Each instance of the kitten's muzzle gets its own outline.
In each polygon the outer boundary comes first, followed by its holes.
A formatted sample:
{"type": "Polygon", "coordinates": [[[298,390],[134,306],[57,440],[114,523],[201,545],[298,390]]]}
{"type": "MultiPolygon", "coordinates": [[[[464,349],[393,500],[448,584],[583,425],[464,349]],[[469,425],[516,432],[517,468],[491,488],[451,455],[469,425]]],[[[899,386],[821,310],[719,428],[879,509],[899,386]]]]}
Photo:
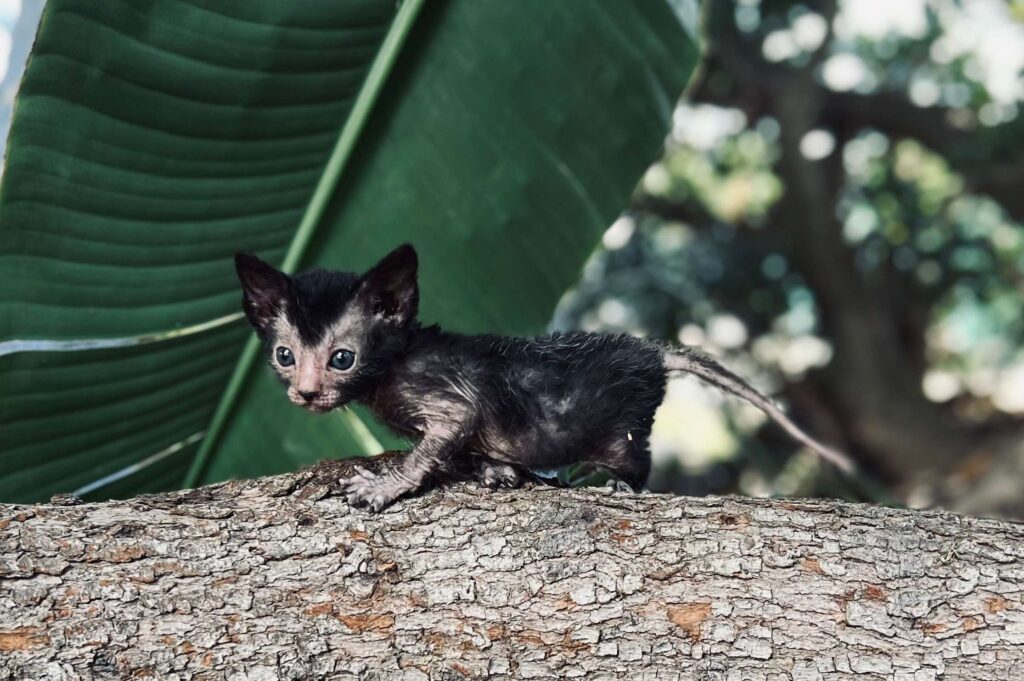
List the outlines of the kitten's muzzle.
{"type": "Polygon", "coordinates": [[[287,392],[288,397],[291,402],[296,405],[317,413],[324,413],[332,410],[338,406],[338,395],[336,391],[332,390],[299,390],[295,387],[290,387],[287,392]]]}

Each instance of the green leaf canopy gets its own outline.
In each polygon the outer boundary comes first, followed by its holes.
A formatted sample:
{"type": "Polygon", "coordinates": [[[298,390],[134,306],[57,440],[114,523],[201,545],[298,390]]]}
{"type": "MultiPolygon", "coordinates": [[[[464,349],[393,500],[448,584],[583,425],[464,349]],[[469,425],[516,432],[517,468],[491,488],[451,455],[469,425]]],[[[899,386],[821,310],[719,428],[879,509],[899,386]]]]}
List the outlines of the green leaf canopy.
{"type": "Polygon", "coordinates": [[[0,501],[32,501],[70,490],[102,497],[177,487],[185,480],[206,481],[280,471],[319,459],[361,453],[372,438],[387,439],[379,426],[339,414],[318,417],[291,406],[256,354],[242,320],[231,255],[246,250],[287,266],[363,269],[400,242],[413,242],[421,256],[422,317],[455,330],[530,333],[540,331],[602,231],[625,205],[636,180],[658,152],[673,106],[698,58],[695,47],[664,0],[567,2],[486,0],[286,2],[278,0],[49,0],[16,104],[0,204],[0,501]]]}

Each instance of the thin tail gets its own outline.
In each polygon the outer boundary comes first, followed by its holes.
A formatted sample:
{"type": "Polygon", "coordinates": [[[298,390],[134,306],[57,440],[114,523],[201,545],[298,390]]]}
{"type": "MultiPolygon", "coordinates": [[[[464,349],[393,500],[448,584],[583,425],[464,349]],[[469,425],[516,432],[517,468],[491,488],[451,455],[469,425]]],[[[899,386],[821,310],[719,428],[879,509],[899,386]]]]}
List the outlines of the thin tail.
{"type": "Polygon", "coordinates": [[[663,360],[667,372],[683,372],[692,374],[721,389],[747,401],[761,410],[776,422],[798,441],[812,449],[823,459],[830,462],[847,474],[852,474],[855,469],[854,463],[844,454],[817,441],[802,430],[775,404],[741,378],[712,359],[694,348],[667,348],[663,353],[663,360]]]}

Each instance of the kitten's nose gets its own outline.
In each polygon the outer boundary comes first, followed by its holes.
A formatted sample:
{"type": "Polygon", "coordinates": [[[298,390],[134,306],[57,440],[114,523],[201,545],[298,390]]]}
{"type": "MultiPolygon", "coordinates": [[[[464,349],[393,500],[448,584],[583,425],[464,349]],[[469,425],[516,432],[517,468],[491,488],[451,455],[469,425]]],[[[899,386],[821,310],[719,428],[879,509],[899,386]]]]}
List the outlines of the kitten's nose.
{"type": "Polygon", "coordinates": [[[319,391],[303,391],[299,390],[298,393],[305,401],[310,402],[319,395],[319,391]]]}

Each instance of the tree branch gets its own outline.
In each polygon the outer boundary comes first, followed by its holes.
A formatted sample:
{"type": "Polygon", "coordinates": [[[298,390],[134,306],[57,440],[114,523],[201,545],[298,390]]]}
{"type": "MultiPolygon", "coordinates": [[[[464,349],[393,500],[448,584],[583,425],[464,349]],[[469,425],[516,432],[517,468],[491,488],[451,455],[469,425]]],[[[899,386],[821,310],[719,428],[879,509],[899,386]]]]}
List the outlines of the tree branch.
{"type": "Polygon", "coordinates": [[[1020,190],[1024,177],[1024,157],[1019,153],[1022,124],[1016,120],[988,131],[984,137],[991,140],[986,144],[977,130],[967,131],[950,122],[950,111],[942,107],[917,107],[899,93],[881,92],[869,95],[850,93],[829,93],[823,115],[827,125],[855,130],[871,126],[893,137],[915,139],[946,159],[954,169],[962,175],[970,190],[989,196],[1001,205],[1014,220],[1024,220],[1024,196],[1020,190]]]}
{"type": "Polygon", "coordinates": [[[907,100],[905,96],[892,92],[880,92],[866,95],[849,92],[828,92],[823,111],[823,118],[831,125],[836,125],[852,131],[867,127],[875,128],[898,138],[911,137],[940,153],[948,153],[954,149],[968,147],[976,142],[976,136],[953,126],[948,121],[948,112],[940,107],[918,107],[907,100]]]}
{"type": "Polygon", "coordinates": [[[331,494],[331,481],[350,472],[345,462],[333,462],[300,473],[95,505],[0,506],[0,678],[482,678],[545,678],[603,674],[606,678],[851,679],[861,673],[888,679],[1011,679],[1024,661],[1024,525],[823,501],[779,501],[614,494],[592,489],[533,488],[493,493],[462,484],[403,501],[377,516],[354,510],[331,494]]]}

